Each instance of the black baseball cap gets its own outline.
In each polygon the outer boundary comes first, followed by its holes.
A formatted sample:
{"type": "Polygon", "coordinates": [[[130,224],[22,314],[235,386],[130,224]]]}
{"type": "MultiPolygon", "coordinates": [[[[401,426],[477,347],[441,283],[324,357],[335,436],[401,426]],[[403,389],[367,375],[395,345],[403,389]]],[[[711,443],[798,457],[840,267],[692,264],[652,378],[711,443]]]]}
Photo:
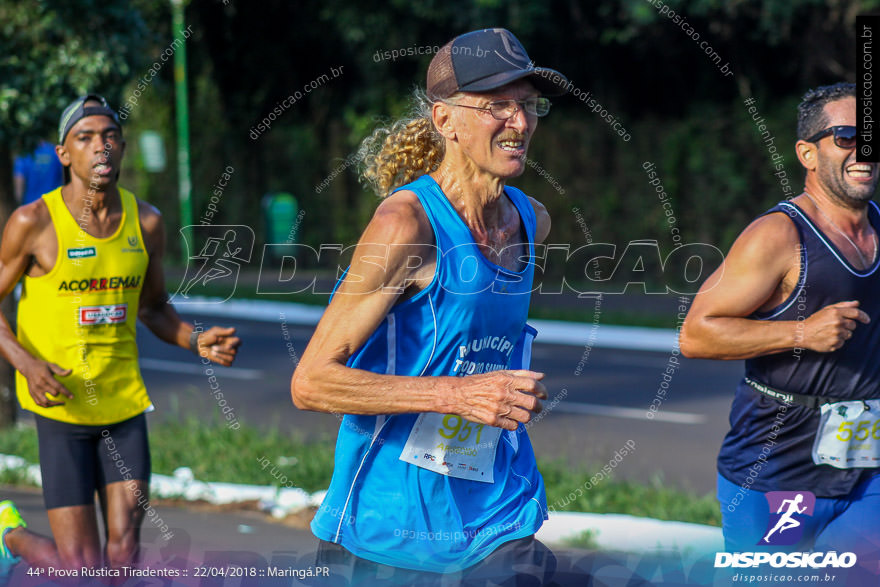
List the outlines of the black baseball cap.
{"type": "Polygon", "coordinates": [[[79,97],[73,101],[66,107],[61,116],[58,129],[59,137],[58,143],[63,144],[66,137],[72,127],[80,120],[85,117],[98,115],[109,116],[121,129],[121,124],[116,112],[110,108],[105,98],[96,94],[89,94],[79,97]],[[96,101],[100,103],[100,106],[92,106],[86,107],[85,104],[90,101],[96,101]]]}
{"type": "Polygon", "coordinates": [[[568,79],[556,70],[545,68],[536,68],[518,39],[508,30],[501,28],[492,28],[470,32],[456,37],[441,48],[432,60],[427,72],[427,95],[432,101],[444,99],[459,91],[470,92],[486,92],[527,77],[543,95],[553,96],[565,94],[568,90],[568,79]]]}

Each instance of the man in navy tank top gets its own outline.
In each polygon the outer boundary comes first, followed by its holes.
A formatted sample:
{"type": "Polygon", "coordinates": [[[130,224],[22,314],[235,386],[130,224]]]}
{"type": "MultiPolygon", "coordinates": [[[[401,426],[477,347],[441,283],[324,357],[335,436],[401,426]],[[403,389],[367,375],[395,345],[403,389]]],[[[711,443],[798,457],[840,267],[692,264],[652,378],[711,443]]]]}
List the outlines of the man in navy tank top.
{"type": "Polygon", "coordinates": [[[365,180],[383,199],[361,237],[349,266],[303,355],[290,385],[294,403],[301,409],[343,414],[338,438],[333,479],[311,528],[320,540],[316,564],[330,566],[331,575],[346,574],[353,584],[420,584],[461,579],[475,584],[523,575],[544,582],[554,572],[555,557],[533,537],[548,515],[544,487],[524,425],[538,411],[547,395],[540,373],[528,370],[529,344],[535,332],[526,324],[534,266],[534,247],[549,233],[550,219],[543,205],[505,183],[523,173],[527,149],[538,122],[550,110],[548,95],[564,94],[568,79],[552,69],[535,68],[519,41],[506,29],[486,29],[458,36],[438,50],[427,71],[427,93],[416,91],[414,115],[375,132],[361,147],[365,180]]]}
{"type": "Polygon", "coordinates": [[[796,155],[806,171],[804,192],[773,207],[750,224],[736,240],[722,266],[705,282],[695,299],[681,332],[681,350],[688,358],[745,359],[745,376],[737,387],[730,414],[731,428],[724,440],[718,460],[718,490],[727,552],[787,552],[787,562],[809,558],[808,565],[819,564],[830,573],[842,572],[877,585],[880,568],[880,362],[880,278],[877,231],[880,226],[880,214],[872,198],[878,182],[878,164],[857,162],[855,84],[840,83],[808,91],[798,109],[796,155]]]}

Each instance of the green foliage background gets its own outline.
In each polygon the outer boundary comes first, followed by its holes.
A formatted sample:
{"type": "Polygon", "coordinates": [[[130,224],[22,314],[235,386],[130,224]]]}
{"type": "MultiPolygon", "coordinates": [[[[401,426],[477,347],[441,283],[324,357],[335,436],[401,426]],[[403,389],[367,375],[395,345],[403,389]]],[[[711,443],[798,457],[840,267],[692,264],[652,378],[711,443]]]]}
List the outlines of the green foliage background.
{"type": "MultiPolygon", "coordinates": [[[[766,150],[742,101],[752,97],[783,155],[788,179],[797,191],[803,178],[793,152],[796,103],[808,87],[855,78],[855,15],[876,10],[878,0],[738,0],[610,0],[596,3],[573,0],[470,0],[458,3],[361,0],[287,1],[193,0],[186,6],[186,19],[195,34],[187,41],[194,196],[193,217],[198,221],[225,166],[236,169],[213,223],[250,224],[264,241],[260,200],[267,192],[290,191],[306,213],[299,235],[305,244],[353,243],[378,201],[359,186],[353,166],[338,176],[320,194],[314,189],[357,148],[359,142],[377,123],[403,114],[412,87],[422,85],[431,54],[382,59],[383,51],[441,45],[459,32],[501,25],[516,33],[536,63],[562,70],[580,91],[598,101],[633,137],[628,143],[573,94],[555,99],[552,115],[541,122],[529,155],[558,184],[560,191],[531,167],[514,183],[547,204],[555,221],[551,242],[583,244],[585,237],[571,208],[579,208],[594,240],[622,244],[635,239],[657,239],[666,248],[673,245],[662,207],[641,166],[654,161],[685,242],[707,242],[724,249],[752,217],[784,196],[766,150]],[[280,102],[335,67],[344,72],[294,103],[255,141],[248,132],[280,102]],[[722,57],[718,67],[687,32],[691,31],[722,57]],[[726,63],[734,74],[724,77],[717,68],[726,63]]],[[[0,158],[25,147],[54,127],[63,104],[87,89],[104,93],[114,104],[122,105],[173,38],[170,3],[132,0],[104,4],[88,0],[4,0],[0,5],[0,98],[0,158]]],[[[179,223],[176,184],[173,66],[169,59],[144,91],[126,123],[128,154],[122,183],[164,210],[174,260],[179,223]],[[170,160],[166,171],[155,175],[144,170],[137,138],[147,128],[161,133],[170,160]]]]}

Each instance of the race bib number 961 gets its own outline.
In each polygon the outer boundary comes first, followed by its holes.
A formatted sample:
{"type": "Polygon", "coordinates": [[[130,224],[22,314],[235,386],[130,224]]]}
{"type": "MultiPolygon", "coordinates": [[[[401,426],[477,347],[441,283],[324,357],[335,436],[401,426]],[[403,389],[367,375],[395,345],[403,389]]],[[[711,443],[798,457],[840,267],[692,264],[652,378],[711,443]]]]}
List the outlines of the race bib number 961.
{"type": "Polygon", "coordinates": [[[880,400],[873,399],[862,401],[848,401],[821,405],[821,417],[812,453],[814,464],[827,464],[839,469],[860,468],[871,468],[880,466],[880,400]]]}
{"type": "Polygon", "coordinates": [[[502,429],[468,421],[456,415],[446,414],[425,413],[420,415],[413,427],[399,459],[422,468],[453,477],[490,483],[494,482],[493,474],[496,451],[502,429]]]}

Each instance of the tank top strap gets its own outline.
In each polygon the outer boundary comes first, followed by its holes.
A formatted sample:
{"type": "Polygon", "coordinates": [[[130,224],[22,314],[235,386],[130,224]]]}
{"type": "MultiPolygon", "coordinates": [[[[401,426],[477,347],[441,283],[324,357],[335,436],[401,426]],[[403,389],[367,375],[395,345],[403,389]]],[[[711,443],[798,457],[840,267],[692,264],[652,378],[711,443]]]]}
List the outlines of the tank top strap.
{"type": "Polygon", "coordinates": [[[64,250],[68,235],[74,234],[79,228],[65,204],[61,194],[61,187],[59,187],[46,194],[42,198],[46,205],[49,211],[58,241],[59,250],[64,250]]]}
{"type": "Polygon", "coordinates": [[[810,227],[804,217],[804,213],[798,206],[791,202],[787,201],[783,201],[778,203],[761,215],[765,216],[771,213],[778,212],[785,214],[789,217],[797,229],[801,243],[806,246],[805,237],[809,237],[810,227]]]}
{"type": "MultiPolygon", "coordinates": [[[[423,206],[438,240],[437,245],[442,252],[446,252],[451,248],[461,244],[473,241],[473,237],[466,225],[434,179],[427,174],[410,183],[397,189],[411,190],[416,194],[423,206]]],[[[533,206],[526,195],[517,188],[506,186],[504,189],[505,193],[517,209],[529,243],[534,243],[536,231],[536,218],[533,206]]]]}
{"type": "Polygon", "coordinates": [[[811,234],[801,215],[799,208],[787,201],[777,203],[758,217],[763,217],[775,212],[786,214],[797,229],[800,246],[800,257],[799,264],[801,269],[798,276],[798,280],[793,290],[785,300],[774,308],[764,311],[756,311],[751,314],[751,318],[761,320],[768,320],[776,317],[792,305],[800,294],[806,281],[806,269],[808,262],[807,250],[813,248],[814,243],[811,234]]]}
{"type": "MultiPolygon", "coordinates": [[[[868,276],[875,273],[880,265],[880,259],[876,259],[868,268],[862,269],[854,268],[837,246],[807,215],[804,210],[792,202],[786,201],[778,204],[764,214],[768,214],[777,210],[786,213],[795,225],[799,233],[800,241],[805,251],[826,249],[849,273],[861,277],[868,276]]],[[[880,210],[875,202],[870,201],[868,208],[868,219],[870,224],[876,231],[880,232],[880,210]]]]}
{"type": "Polygon", "coordinates": [[[110,242],[122,234],[129,235],[131,247],[138,246],[134,240],[136,235],[137,241],[143,244],[143,238],[140,226],[136,196],[127,190],[119,187],[119,192],[122,209],[122,217],[119,225],[112,235],[101,238],[95,237],[85,232],[67,207],[61,194],[61,186],[43,196],[51,217],[59,243],[59,249],[65,248],[69,243],[98,242],[110,242]]]}
{"type": "Polygon", "coordinates": [[[397,189],[406,189],[414,192],[419,199],[432,226],[437,241],[436,245],[443,254],[459,244],[472,241],[472,235],[436,181],[428,175],[424,175],[411,183],[397,189]]]}
{"type": "Polygon", "coordinates": [[[123,233],[126,235],[135,235],[140,242],[144,244],[144,240],[140,223],[137,199],[134,194],[122,188],[119,188],[120,196],[123,208],[123,233]]]}

